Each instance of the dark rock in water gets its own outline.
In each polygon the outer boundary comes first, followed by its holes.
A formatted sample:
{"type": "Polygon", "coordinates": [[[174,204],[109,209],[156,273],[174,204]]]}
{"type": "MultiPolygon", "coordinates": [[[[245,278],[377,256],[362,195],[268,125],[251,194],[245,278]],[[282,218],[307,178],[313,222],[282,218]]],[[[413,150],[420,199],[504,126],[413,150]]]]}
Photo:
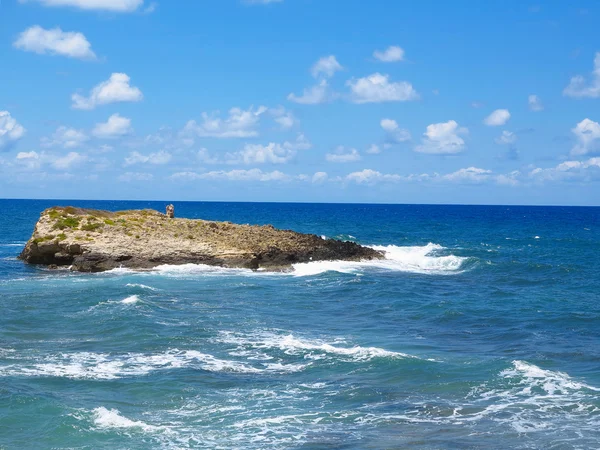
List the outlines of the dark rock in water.
{"type": "Polygon", "coordinates": [[[19,257],[28,263],[52,266],[71,266],[72,270],[87,272],[99,272],[121,267],[136,269],[147,269],[164,264],[182,264],[191,263],[254,269],[285,270],[297,263],[326,260],[362,260],[383,259],[383,253],[351,242],[326,239],[310,234],[303,234],[288,230],[279,230],[270,225],[261,226],[241,225],[225,222],[170,218],[153,210],[137,210],[113,212],[67,207],[56,207],[45,210],[37,223],[33,234],[19,257]]]}

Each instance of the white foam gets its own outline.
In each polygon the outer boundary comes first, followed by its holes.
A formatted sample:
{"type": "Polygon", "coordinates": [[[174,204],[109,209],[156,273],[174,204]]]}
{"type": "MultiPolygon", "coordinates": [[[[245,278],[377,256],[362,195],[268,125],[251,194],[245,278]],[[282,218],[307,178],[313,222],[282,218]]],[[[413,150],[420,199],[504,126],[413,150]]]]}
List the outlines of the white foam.
{"type": "Polygon", "coordinates": [[[289,355],[304,355],[305,359],[319,360],[325,355],[340,357],[345,357],[346,360],[355,361],[366,361],[376,358],[416,358],[414,356],[402,353],[390,351],[381,348],[356,346],[350,347],[341,347],[339,341],[335,341],[331,343],[316,339],[298,338],[291,334],[284,335],[267,332],[260,332],[249,337],[245,335],[238,334],[230,332],[222,332],[219,341],[225,343],[235,344],[239,346],[237,350],[247,347],[260,350],[269,349],[278,349],[289,355]]]}
{"type": "Polygon", "coordinates": [[[137,273],[137,271],[132,269],[121,267],[117,268],[114,268],[100,273],[103,274],[111,274],[120,275],[133,274],[137,273]]]}
{"type": "MultiPolygon", "coordinates": [[[[438,244],[430,243],[424,246],[398,246],[394,245],[369,247],[384,253],[385,258],[380,260],[360,261],[318,261],[294,264],[291,272],[271,272],[267,270],[255,270],[239,268],[232,268],[192,263],[177,265],[166,264],[157,266],[152,269],[140,271],[124,268],[117,268],[102,273],[119,275],[134,274],[158,274],[172,278],[182,278],[200,276],[229,276],[233,275],[242,276],[280,276],[284,275],[303,276],[313,276],[327,272],[354,273],[372,269],[433,275],[449,275],[462,273],[469,258],[443,254],[446,249],[438,244]]],[[[128,284],[127,286],[142,287],[151,290],[155,289],[148,286],[137,284],[128,284]]]]}
{"type": "Polygon", "coordinates": [[[485,384],[474,389],[467,397],[474,397],[475,401],[467,406],[482,408],[473,413],[463,415],[462,408],[458,409],[460,421],[476,421],[486,418],[509,426],[519,433],[525,433],[561,429],[563,433],[568,429],[577,433],[584,427],[583,422],[592,415],[597,414],[600,410],[595,404],[600,389],[574,380],[567,374],[563,372],[547,370],[527,362],[517,360],[512,362],[512,367],[502,371],[499,376],[506,381],[498,386],[495,382],[493,388],[485,384]]]}
{"type": "Polygon", "coordinates": [[[562,394],[567,394],[571,391],[585,389],[600,392],[600,388],[596,388],[592,386],[572,380],[566,373],[541,369],[541,368],[532,364],[522,361],[517,360],[513,362],[513,368],[505,370],[500,374],[505,378],[518,377],[522,377],[521,383],[527,384],[530,389],[535,387],[540,388],[549,395],[562,394]]]}
{"type": "Polygon", "coordinates": [[[148,290],[153,291],[158,291],[159,289],[146,285],[137,283],[129,283],[125,286],[128,287],[139,288],[148,290]]]}
{"type": "Polygon", "coordinates": [[[136,295],[132,295],[120,301],[120,303],[125,304],[134,304],[140,301],[140,298],[136,295]]]}
{"type": "Polygon", "coordinates": [[[250,269],[230,268],[200,264],[190,264],[172,265],[161,265],[157,266],[152,270],[166,276],[177,277],[192,275],[219,275],[223,274],[230,275],[252,275],[258,273],[250,269]]]}
{"type": "Polygon", "coordinates": [[[164,428],[147,424],[141,421],[134,421],[123,416],[120,413],[117,409],[108,409],[104,407],[98,407],[93,410],[93,420],[95,425],[99,428],[107,429],[120,428],[138,428],[145,432],[155,432],[164,430],[164,428]]]}
{"type": "Polygon", "coordinates": [[[425,246],[397,246],[393,245],[383,246],[369,246],[385,254],[385,259],[378,260],[354,262],[348,261],[323,261],[294,264],[294,276],[311,276],[330,271],[345,273],[353,273],[370,268],[393,271],[438,275],[443,275],[460,273],[468,258],[451,255],[438,255],[445,248],[437,244],[430,243],[425,246]]]}
{"type": "Polygon", "coordinates": [[[9,348],[0,348],[0,357],[3,357],[10,356],[16,353],[17,352],[13,349],[9,348]]]}
{"type": "Polygon", "coordinates": [[[247,362],[220,359],[212,355],[193,350],[182,351],[175,349],[157,354],[139,354],[134,353],[119,355],[85,352],[55,355],[46,357],[43,363],[23,363],[0,367],[0,376],[20,376],[61,377],[75,379],[111,380],[125,377],[140,376],[159,370],[169,370],[181,368],[194,368],[214,372],[229,372],[255,374],[264,373],[287,373],[301,371],[310,364],[289,364],[257,363],[253,365],[247,362]]]}

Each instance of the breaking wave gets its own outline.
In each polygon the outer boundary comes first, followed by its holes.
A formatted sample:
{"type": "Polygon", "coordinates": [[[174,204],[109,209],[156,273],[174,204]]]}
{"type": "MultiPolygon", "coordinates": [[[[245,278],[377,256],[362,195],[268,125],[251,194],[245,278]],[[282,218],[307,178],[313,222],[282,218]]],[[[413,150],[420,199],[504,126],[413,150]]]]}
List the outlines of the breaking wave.
{"type": "MultiPolygon", "coordinates": [[[[253,276],[280,276],[284,275],[303,276],[313,276],[327,272],[350,273],[356,273],[374,269],[379,270],[434,275],[449,275],[462,273],[469,268],[469,262],[476,259],[447,254],[445,247],[437,244],[430,243],[424,246],[398,246],[394,245],[369,247],[384,253],[385,258],[380,260],[360,261],[319,261],[293,264],[291,271],[278,273],[265,270],[254,271],[250,269],[236,268],[227,268],[202,264],[160,265],[150,270],[142,272],[124,268],[113,269],[104,273],[111,274],[158,274],[173,278],[183,278],[191,276],[218,276],[222,275],[253,276]]],[[[131,284],[128,286],[144,286],[131,284]]]]}
{"type": "Polygon", "coordinates": [[[381,260],[353,262],[349,261],[324,261],[296,264],[294,266],[294,275],[301,276],[309,276],[331,271],[346,273],[355,273],[361,270],[372,268],[383,270],[436,275],[444,275],[460,273],[464,271],[467,261],[471,258],[440,254],[446,249],[438,244],[430,243],[424,246],[397,246],[393,245],[383,246],[369,246],[385,254],[385,259],[381,260]]]}
{"type": "Polygon", "coordinates": [[[136,428],[146,432],[165,431],[164,427],[149,425],[142,421],[134,421],[123,416],[121,414],[117,409],[108,409],[104,407],[99,407],[92,410],[94,424],[99,428],[107,429],[120,428],[136,428]]]}
{"type": "MultiPolygon", "coordinates": [[[[260,351],[271,350],[278,350],[287,355],[301,356],[305,359],[317,360],[334,357],[341,360],[352,362],[362,362],[377,358],[419,358],[403,353],[395,352],[376,347],[349,346],[345,345],[343,340],[336,340],[329,342],[318,339],[299,338],[291,334],[279,334],[271,332],[259,332],[249,336],[245,334],[223,331],[217,340],[222,343],[237,345],[235,354],[250,356],[249,350],[256,350],[260,351]]],[[[264,357],[269,355],[262,354],[256,357],[264,357]]]]}
{"type": "Polygon", "coordinates": [[[397,414],[372,412],[362,416],[358,421],[362,423],[398,422],[417,423],[430,423],[452,425],[473,424],[484,421],[495,424],[499,427],[509,427],[519,433],[531,433],[543,431],[548,434],[556,433],[557,439],[567,441],[571,437],[579,435],[584,430],[595,432],[600,424],[600,406],[598,402],[598,393],[600,389],[575,380],[566,373],[543,369],[533,364],[518,360],[512,362],[512,367],[501,371],[497,377],[472,389],[462,401],[435,403],[428,401],[414,401],[412,411],[397,414]]]}
{"type": "Polygon", "coordinates": [[[289,373],[303,370],[306,365],[302,364],[261,363],[252,365],[246,362],[220,359],[212,355],[193,350],[182,351],[174,349],[158,354],[135,354],[113,355],[105,353],[98,353],[84,352],[56,355],[45,357],[42,362],[36,362],[6,365],[0,368],[0,376],[18,376],[61,377],[75,379],[111,380],[126,377],[143,376],[155,371],[185,368],[192,368],[214,372],[228,372],[252,374],[267,373],[289,373]]]}

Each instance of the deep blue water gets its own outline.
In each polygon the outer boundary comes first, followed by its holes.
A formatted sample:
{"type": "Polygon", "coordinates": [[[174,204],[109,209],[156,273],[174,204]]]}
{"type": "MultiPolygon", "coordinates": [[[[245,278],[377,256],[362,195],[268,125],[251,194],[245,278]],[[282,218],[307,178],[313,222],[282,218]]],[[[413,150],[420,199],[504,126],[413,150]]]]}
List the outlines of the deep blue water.
{"type": "Polygon", "coordinates": [[[119,270],[101,274],[79,274],[27,266],[16,259],[42,210],[53,205],[73,205],[113,210],[152,207],[163,211],[164,202],[33,201],[0,200],[0,433],[0,449],[56,448],[119,449],[175,448],[272,449],[494,448],[585,449],[600,447],[600,208],[548,207],[206,203],[176,203],[176,216],[277,226],[384,247],[390,258],[382,263],[312,263],[285,275],[192,266],[166,267],[143,273],[119,270]]]}

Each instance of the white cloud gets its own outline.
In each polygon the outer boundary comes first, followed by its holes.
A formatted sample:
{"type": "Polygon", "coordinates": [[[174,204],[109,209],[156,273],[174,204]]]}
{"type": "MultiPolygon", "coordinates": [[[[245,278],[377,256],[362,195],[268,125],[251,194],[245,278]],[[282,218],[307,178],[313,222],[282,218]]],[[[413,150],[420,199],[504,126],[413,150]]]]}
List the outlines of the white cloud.
{"type": "Polygon", "coordinates": [[[600,181],[600,158],[596,157],[583,161],[565,161],[552,168],[542,169],[544,168],[535,168],[528,173],[528,177],[534,181],[541,182],[548,181],[552,182],[563,181],[600,181]]]}
{"type": "Polygon", "coordinates": [[[93,135],[99,138],[115,138],[125,136],[133,132],[131,125],[131,119],[123,117],[117,113],[110,116],[106,123],[97,123],[92,132],[93,135]]]}
{"type": "Polygon", "coordinates": [[[72,7],[84,10],[99,10],[115,12],[132,12],[138,9],[143,4],[143,0],[18,0],[22,3],[25,3],[29,1],[36,1],[44,6],[55,7],[72,7]]]}
{"type": "Polygon", "coordinates": [[[501,126],[505,124],[509,120],[511,116],[510,112],[506,109],[497,109],[484,119],[483,124],[490,126],[501,126]]]}
{"type": "Polygon", "coordinates": [[[46,54],[66,56],[71,58],[92,60],[96,59],[96,54],[91,50],[91,45],[83,34],[79,32],[64,32],[58,27],[47,30],[37,25],[35,25],[22,32],[13,44],[14,47],[22,50],[42,54],[46,54]]]}
{"type": "Polygon", "coordinates": [[[297,97],[295,93],[290,93],[287,98],[290,101],[294,102],[294,103],[311,105],[324,103],[334,98],[334,95],[330,94],[329,91],[328,84],[326,80],[322,80],[319,84],[309,88],[303,90],[303,94],[297,97]]]}
{"type": "Polygon", "coordinates": [[[364,170],[351,173],[345,176],[345,180],[351,182],[359,184],[374,184],[380,182],[396,182],[401,181],[405,179],[403,176],[395,174],[382,174],[381,172],[375,171],[371,169],[364,169],[364,170]]]}
{"type": "Polygon", "coordinates": [[[184,128],[184,132],[190,132],[200,137],[229,138],[238,138],[255,137],[259,134],[257,128],[259,124],[260,116],[267,110],[263,105],[256,110],[251,107],[246,111],[236,107],[229,110],[229,116],[225,119],[218,118],[218,112],[210,114],[206,113],[202,113],[202,123],[198,124],[195,120],[188,121],[184,128]]]}
{"type": "Polygon", "coordinates": [[[237,155],[243,163],[248,165],[253,164],[261,164],[265,163],[280,164],[289,162],[296,155],[296,151],[276,143],[270,143],[264,146],[259,144],[246,144],[243,149],[237,155]]]}
{"type": "Polygon", "coordinates": [[[199,179],[200,179],[200,174],[190,171],[184,171],[180,172],[176,172],[169,176],[169,179],[176,181],[184,181],[182,182],[193,181],[199,179]]]}
{"type": "Polygon", "coordinates": [[[199,162],[207,164],[217,164],[220,162],[217,157],[212,156],[209,151],[205,148],[198,149],[195,153],[196,158],[199,162]]]}
{"type": "Polygon", "coordinates": [[[540,98],[536,95],[532,95],[534,94],[528,96],[528,102],[529,108],[531,111],[538,112],[543,110],[544,108],[543,104],[540,98]]]}
{"type": "Polygon", "coordinates": [[[285,109],[285,108],[281,106],[277,108],[273,108],[269,110],[270,114],[275,118],[273,120],[279,125],[281,130],[288,130],[292,128],[298,124],[298,121],[291,111],[285,109]]]}
{"type": "Polygon", "coordinates": [[[38,153],[34,151],[29,151],[31,152],[20,152],[16,155],[16,159],[39,159],[39,155],[38,153]]]}
{"type": "Polygon", "coordinates": [[[337,71],[343,70],[343,68],[336,59],[334,55],[329,56],[320,58],[313,66],[311,69],[311,73],[313,77],[317,78],[322,75],[328,78],[332,77],[337,71]]]}
{"type": "Polygon", "coordinates": [[[286,141],[283,146],[289,146],[294,149],[299,150],[307,150],[312,148],[312,144],[306,137],[303,133],[298,133],[296,138],[294,142],[291,143],[286,141]]]}
{"type": "Polygon", "coordinates": [[[592,98],[596,98],[600,97],[600,52],[595,53],[594,65],[594,69],[592,73],[592,78],[588,84],[584,77],[580,75],[571,78],[569,85],[564,89],[563,94],[570,97],[581,98],[585,97],[592,98]]]}
{"type": "Polygon", "coordinates": [[[292,128],[294,126],[295,122],[293,115],[290,113],[287,114],[279,117],[277,117],[274,119],[280,126],[282,130],[288,130],[292,128]]]}
{"type": "Polygon", "coordinates": [[[411,140],[411,135],[409,131],[405,129],[401,129],[395,120],[389,119],[382,119],[380,124],[383,129],[387,134],[387,141],[392,144],[404,142],[411,140]]]}
{"type": "Polygon", "coordinates": [[[520,172],[516,171],[506,175],[496,176],[489,170],[473,167],[458,170],[449,174],[441,175],[437,173],[427,174],[427,173],[403,175],[397,174],[386,174],[370,169],[365,169],[361,171],[351,173],[340,179],[343,181],[351,182],[359,184],[372,185],[379,183],[417,182],[421,183],[425,182],[440,183],[478,184],[486,182],[494,182],[505,185],[517,185],[520,172]]]}
{"type": "Polygon", "coordinates": [[[39,170],[42,164],[41,157],[42,159],[42,155],[34,151],[28,152],[20,152],[16,155],[16,159],[19,166],[27,171],[34,171],[39,170]]]}
{"type": "Polygon", "coordinates": [[[197,179],[216,180],[241,181],[258,181],[262,182],[273,181],[287,181],[291,179],[291,177],[279,171],[264,172],[259,169],[242,170],[223,171],[214,171],[201,174],[198,175],[197,179]]]}
{"type": "Polygon", "coordinates": [[[498,144],[505,145],[509,145],[514,144],[517,140],[517,136],[515,133],[505,130],[502,133],[495,141],[498,144]]]}
{"type": "Polygon", "coordinates": [[[378,145],[374,144],[373,144],[369,146],[369,147],[366,151],[367,154],[377,154],[381,153],[381,149],[378,145]]]}
{"type": "Polygon", "coordinates": [[[328,174],[325,172],[317,172],[311,177],[311,182],[315,184],[320,184],[326,182],[328,179],[328,174]]]}
{"type": "Polygon", "coordinates": [[[361,159],[360,153],[354,148],[346,149],[342,146],[338,146],[334,153],[330,153],[326,154],[326,160],[329,162],[338,163],[342,163],[355,162],[361,159]]]}
{"type": "Polygon", "coordinates": [[[600,124],[591,120],[586,118],[580,122],[571,130],[574,134],[577,140],[577,143],[571,151],[571,155],[584,155],[590,153],[594,153],[600,150],[600,124]]]}
{"type": "Polygon", "coordinates": [[[465,147],[465,142],[460,136],[468,133],[468,129],[463,127],[459,127],[458,123],[451,119],[449,122],[433,124],[428,125],[421,144],[414,149],[418,152],[433,154],[455,154],[463,151],[465,147]]]}
{"type": "Polygon", "coordinates": [[[195,144],[194,138],[190,136],[186,136],[183,134],[174,132],[172,128],[168,127],[161,127],[156,133],[147,135],[142,140],[133,140],[127,143],[132,148],[147,146],[161,147],[166,149],[177,150],[189,148],[195,144]]]}
{"type": "MultiPolygon", "coordinates": [[[[96,170],[104,170],[110,166],[110,162],[105,158],[91,158],[87,155],[73,151],[66,154],[57,154],[44,151],[40,152],[31,151],[29,152],[19,152],[15,158],[19,168],[27,172],[33,172],[38,171],[43,168],[50,168],[59,171],[67,171],[87,163],[93,163],[92,166],[87,165],[86,170],[80,170],[78,176],[81,178],[91,179],[95,176],[89,172],[96,170]]],[[[69,177],[74,177],[74,174],[68,174],[69,177]]],[[[45,173],[37,175],[45,175],[45,173]]]]}
{"type": "Polygon", "coordinates": [[[20,139],[23,137],[26,131],[24,127],[19,124],[11,115],[8,111],[0,111],[0,151],[8,150],[20,139]]]}
{"type": "Polygon", "coordinates": [[[86,161],[87,157],[76,152],[71,152],[64,156],[59,157],[52,162],[52,166],[56,169],[61,170],[67,170],[82,163],[86,161]]]}
{"type": "Polygon", "coordinates": [[[142,154],[136,151],[130,153],[125,159],[124,166],[128,166],[138,164],[147,164],[160,165],[167,164],[171,160],[172,156],[171,154],[163,150],[155,153],[151,153],[147,155],[142,154]]]}
{"type": "Polygon", "coordinates": [[[145,181],[150,181],[153,179],[153,175],[149,173],[137,172],[127,172],[119,176],[119,180],[122,181],[126,182],[145,181]]]}
{"type": "Polygon", "coordinates": [[[396,121],[391,119],[382,119],[380,123],[381,126],[384,130],[388,132],[392,132],[398,129],[398,125],[396,121]]]}
{"type": "Polygon", "coordinates": [[[283,164],[288,162],[295,158],[298,150],[305,150],[311,148],[311,144],[301,132],[294,142],[287,141],[282,144],[276,143],[270,143],[266,145],[256,144],[246,144],[241,151],[226,155],[226,163],[231,164],[243,163],[248,165],[253,164],[263,164],[267,163],[276,164],[283,164]]]}
{"type": "Polygon", "coordinates": [[[42,146],[47,147],[53,147],[58,146],[66,148],[75,148],[80,147],[90,139],[82,130],[60,126],[53,134],[50,138],[42,138],[41,141],[42,146]]]}
{"type": "Polygon", "coordinates": [[[520,184],[520,180],[519,180],[522,176],[522,174],[518,169],[507,174],[501,174],[496,176],[495,179],[496,183],[500,185],[511,186],[516,186],[520,184]]]}
{"type": "Polygon", "coordinates": [[[442,176],[441,179],[445,181],[455,182],[462,183],[466,182],[469,183],[481,183],[487,181],[490,177],[493,171],[484,169],[473,167],[466,168],[460,169],[452,173],[442,176]]]}
{"type": "Polygon", "coordinates": [[[113,73],[107,81],[102,82],[93,88],[87,98],[79,94],[73,94],[71,98],[73,102],[72,109],[90,110],[99,106],[119,102],[140,102],[143,98],[143,94],[139,88],[130,86],[130,77],[124,73],[113,73]]]}
{"type": "Polygon", "coordinates": [[[367,77],[349,80],[346,84],[350,87],[351,93],[351,100],[355,103],[374,103],[398,101],[407,101],[419,99],[419,95],[410,83],[404,81],[398,82],[389,82],[389,75],[383,75],[378,72],[367,77]]]}
{"type": "Polygon", "coordinates": [[[403,61],[404,57],[404,51],[401,47],[397,46],[390,46],[384,51],[375,51],[373,54],[374,57],[380,61],[385,62],[394,62],[403,61]]]}
{"type": "Polygon", "coordinates": [[[326,78],[330,78],[338,71],[344,70],[334,55],[320,58],[311,69],[311,74],[316,78],[321,78],[318,84],[304,89],[301,95],[297,95],[291,92],[287,97],[288,100],[299,104],[313,105],[322,103],[335,99],[337,95],[329,91],[329,87],[326,78]]]}

